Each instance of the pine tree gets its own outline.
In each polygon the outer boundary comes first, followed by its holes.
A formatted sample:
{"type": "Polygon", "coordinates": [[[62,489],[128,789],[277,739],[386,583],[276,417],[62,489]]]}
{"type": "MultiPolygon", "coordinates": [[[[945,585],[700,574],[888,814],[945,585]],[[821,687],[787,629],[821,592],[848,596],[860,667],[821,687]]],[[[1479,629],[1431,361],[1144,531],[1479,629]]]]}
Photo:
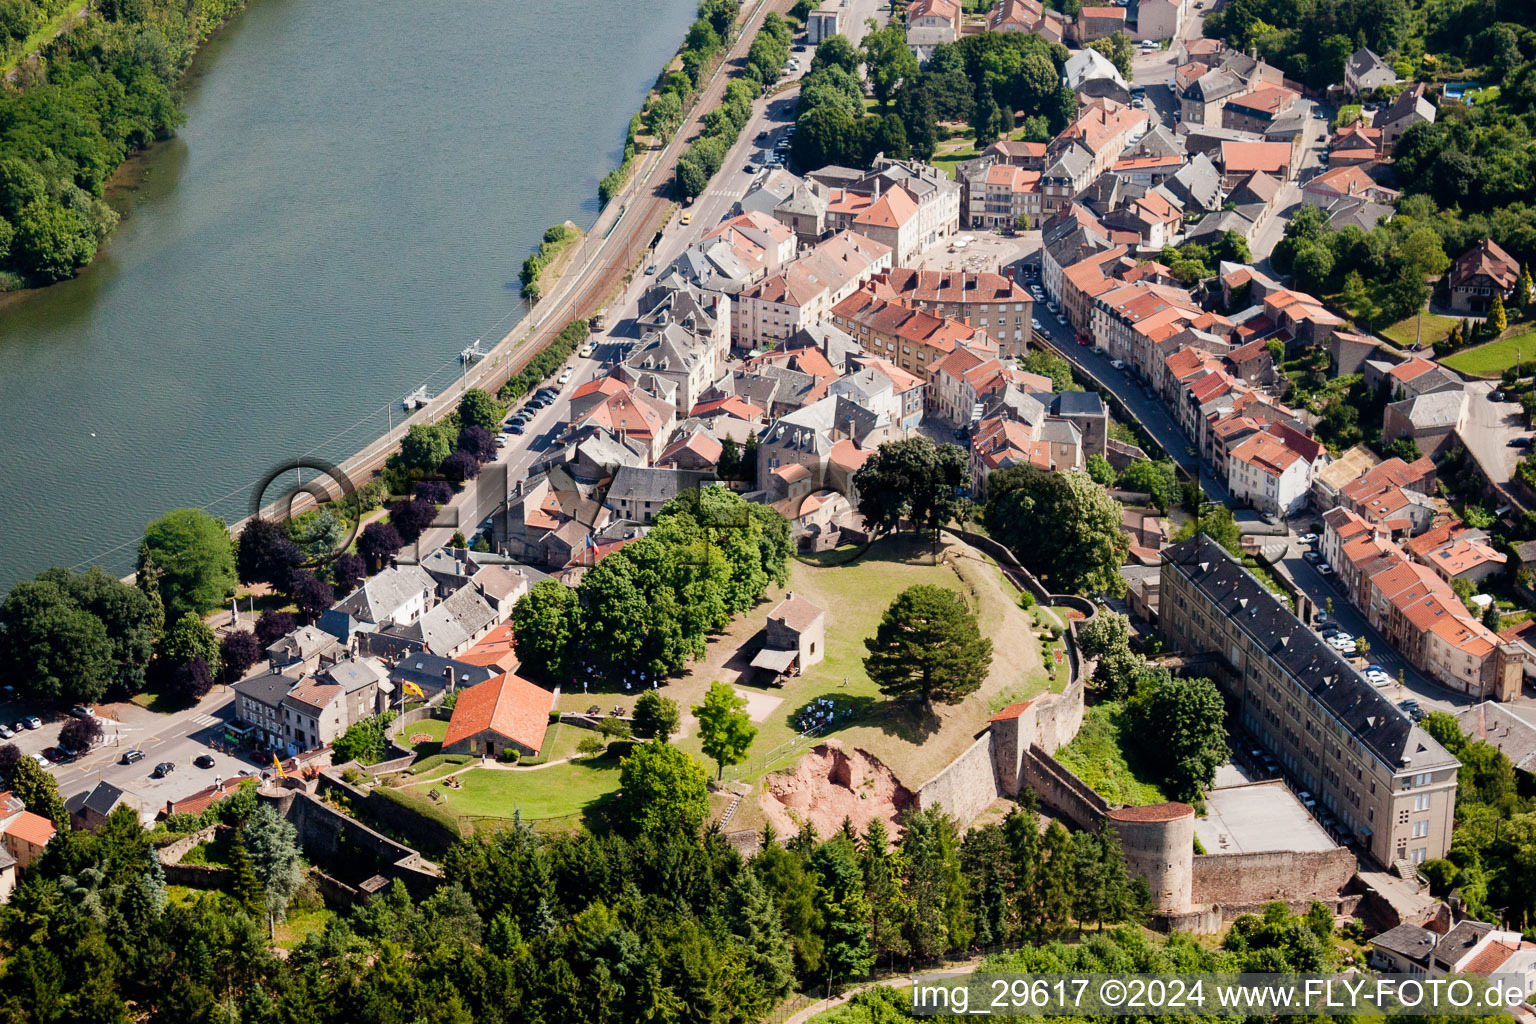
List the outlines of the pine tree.
{"type": "Polygon", "coordinates": [[[1031,809],[1013,808],[1001,823],[1012,872],[1012,904],[1014,927],[1009,939],[1019,938],[1026,923],[1032,926],[1038,919],[1038,906],[1039,858],[1041,839],[1035,814],[1031,809]]]}
{"type": "Polygon", "coordinates": [[[1496,337],[1504,332],[1508,326],[1506,312],[1501,294],[1495,293],[1487,320],[1492,336],[1496,337]]]}
{"type": "Polygon", "coordinates": [[[969,831],[962,844],[961,857],[963,871],[970,884],[976,944],[983,948],[1012,942],[1016,931],[1013,895],[1015,883],[1013,867],[1006,835],[1002,825],[992,824],[969,831]]]}
{"type": "Polygon", "coordinates": [[[727,436],[720,441],[722,450],[717,462],[717,471],[720,478],[726,480],[736,479],[740,474],[742,465],[740,448],[734,438],[727,436]]]}
{"type": "Polygon", "coordinates": [[[758,442],[757,433],[749,432],[743,448],[741,467],[741,478],[751,486],[755,488],[758,471],[758,442]]]}
{"type": "Polygon", "coordinates": [[[909,911],[906,933],[914,955],[930,959],[948,951],[967,948],[973,934],[967,897],[967,882],[960,865],[960,836],[954,821],[937,808],[908,815],[903,824],[902,853],[906,863],[905,877],[909,911]]]}
{"type": "Polygon", "coordinates": [[[1072,834],[1072,856],[1075,868],[1072,915],[1076,918],[1080,929],[1090,922],[1101,923],[1105,918],[1104,854],[1098,834],[1085,831],[1072,834]]]}
{"type": "Polygon", "coordinates": [[[258,919],[265,917],[265,890],[255,873],[251,859],[241,836],[237,834],[231,845],[229,864],[232,875],[231,894],[247,913],[258,919]]]}
{"type": "Polygon", "coordinates": [[[857,853],[853,845],[840,836],[818,846],[811,856],[810,865],[817,878],[817,901],[822,911],[824,947],[823,951],[825,970],[829,981],[836,983],[868,973],[874,961],[868,934],[869,910],[857,853]]]}
{"type": "Polygon", "coordinates": [[[870,940],[875,957],[886,956],[893,965],[895,955],[907,953],[908,947],[903,931],[907,906],[903,883],[905,865],[899,850],[891,846],[884,821],[875,817],[869,822],[859,847],[866,897],[870,907],[870,940]]]}
{"type": "Polygon", "coordinates": [[[1068,923],[1075,901],[1076,863],[1071,835],[1059,821],[1053,821],[1043,836],[1040,848],[1037,896],[1037,931],[1041,934],[1047,931],[1061,932],[1068,923]]]}
{"type": "Polygon", "coordinates": [[[733,883],[728,902],[728,918],[731,932],[740,940],[746,951],[748,972],[757,982],[757,989],[772,997],[769,1005],[750,1009],[740,1008],[742,1017],[750,1019],[765,1014],[794,981],[794,960],[790,942],[784,930],[780,913],[768,891],[749,866],[740,871],[733,883]]]}

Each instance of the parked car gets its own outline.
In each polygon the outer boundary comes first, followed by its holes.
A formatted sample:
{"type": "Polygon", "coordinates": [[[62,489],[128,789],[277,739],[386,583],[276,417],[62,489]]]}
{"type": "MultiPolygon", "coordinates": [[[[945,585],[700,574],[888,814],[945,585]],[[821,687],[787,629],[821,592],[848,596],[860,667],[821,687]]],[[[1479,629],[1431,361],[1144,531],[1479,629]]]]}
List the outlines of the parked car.
{"type": "Polygon", "coordinates": [[[574,369],[567,367],[560,375],[557,379],[559,384],[563,386],[568,383],[574,374],[574,369]]]}
{"type": "Polygon", "coordinates": [[[1508,442],[1508,446],[1519,449],[1529,448],[1532,444],[1532,437],[1517,437],[1512,439],[1508,442]]]}
{"type": "Polygon", "coordinates": [[[1037,319],[1032,319],[1031,323],[1033,330],[1039,331],[1043,329],[1041,322],[1037,319]]]}
{"type": "Polygon", "coordinates": [[[133,764],[143,759],[145,755],[143,751],[138,749],[133,749],[125,751],[120,760],[120,764],[129,765],[133,764]]]}
{"type": "Polygon", "coordinates": [[[0,738],[10,739],[16,734],[7,726],[0,724],[0,738]]]}
{"type": "Polygon", "coordinates": [[[1312,545],[1317,543],[1319,539],[1318,534],[1311,532],[1309,532],[1302,535],[1299,539],[1301,543],[1312,545]]]}
{"type": "Polygon", "coordinates": [[[685,226],[689,225],[691,223],[692,215],[692,210],[686,210],[681,214],[680,223],[685,226]]]}
{"type": "Polygon", "coordinates": [[[42,755],[49,762],[55,764],[61,764],[68,760],[69,756],[62,750],[57,747],[52,746],[44,748],[42,755]]]}
{"type": "Polygon", "coordinates": [[[174,762],[165,761],[157,764],[152,774],[153,778],[163,778],[175,771],[176,766],[174,762]]]}
{"type": "Polygon", "coordinates": [[[506,429],[509,434],[520,435],[526,432],[526,425],[520,422],[508,425],[506,429]]]}
{"type": "Polygon", "coordinates": [[[94,717],[95,713],[93,709],[87,706],[81,705],[76,705],[70,709],[69,714],[73,717],[79,719],[84,719],[94,717]]]}
{"type": "Polygon", "coordinates": [[[1416,706],[1406,710],[1412,721],[1417,722],[1422,722],[1426,716],[1426,712],[1420,707],[1416,706]]]}
{"type": "Polygon", "coordinates": [[[1125,368],[1125,364],[1122,360],[1116,359],[1111,361],[1111,366],[1117,370],[1122,370],[1125,368]]]}
{"type": "Polygon", "coordinates": [[[1303,553],[1304,560],[1311,564],[1315,565],[1321,562],[1321,554],[1315,551],[1310,550],[1303,553]]]}
{"type": "Polygon", "coordinates": [[[1390,676],[1383,672],[1371,672],[1367,671],[1365,674],[1367,680],[1377,687],[1384,687],[1390,684],[1392,681],[1390,676]]]}
{"type": "Polygon", "coordinates": [[[195,766],[204,769],[212,769],[215,765],[215,760],[211,754],[205,753],[194,759],[195,766]]]}
{"type": "Polygon", "coordinates": [[[592,357],[595,351],[595,347],[590,341],[581,346],[578,352],[579,357],[584,358],[588,358],[592,357]]]}
{"type": "Polygon", "coordinates": [[[1489,400],[1495,402],[1503,402],[1506,396],[1501,390],[1496,390],[1489,393],[1489,400]]]}
{"type": "Polygon", "coordinates": [[[644,272],[648,276],[656,274],[657,268],[655,264],[648,264],[644,272]]]}
{"type": "Polygon", "coordinates": [[[42,724],[39,718],[35,716],[29,716],[23,720],[26,728],[30,730],[40,729],[42,724]]]}
{"type": "Polygon", "coordinates": [[[1332,575],[1334,571],[1332,567],[1326,563],[1322,563],[1317,566],[1317,570],[1320,575],[1327,576],[1332,575]]]}

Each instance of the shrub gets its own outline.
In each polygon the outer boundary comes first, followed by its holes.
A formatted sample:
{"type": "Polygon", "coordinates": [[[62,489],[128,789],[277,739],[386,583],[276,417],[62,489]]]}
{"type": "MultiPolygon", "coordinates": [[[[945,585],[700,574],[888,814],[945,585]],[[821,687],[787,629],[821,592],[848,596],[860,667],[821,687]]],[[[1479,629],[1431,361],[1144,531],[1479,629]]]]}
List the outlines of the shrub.
{"type": "Polygon", "coordinates": [[[1024,590],[1019,594],[1018,602],[1020,607],[1027,610],[1033,608],[1036,604],[1036,600],[1031,591],[1024,590]]]}
{"type": "Polygon", "coordinates": [[[519,751],[510,748],[502,751],[497,760],[508,763],[515,764],[520,760],[521,755],[519,751]]]}

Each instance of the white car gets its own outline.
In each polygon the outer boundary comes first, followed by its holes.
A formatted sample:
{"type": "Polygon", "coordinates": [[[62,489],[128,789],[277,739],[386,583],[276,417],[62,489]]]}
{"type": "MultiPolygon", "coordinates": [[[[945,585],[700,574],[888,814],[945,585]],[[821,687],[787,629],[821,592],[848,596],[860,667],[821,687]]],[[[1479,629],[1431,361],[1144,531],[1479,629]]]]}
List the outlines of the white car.
{"type": "Polygon", "coordinates": [[[582,358],[591,358],[595,350],[592,343],[588,342],[579,349],[578,354],[582,358]]]}
{"type": "Polygon", "coordinates": [[[1031,323],[1033,329],[1037,331],[1042,330],[1042,326],[1041,322],[1037,319],[1032,319],[1031,323]]]}
{"type": "Polygon", "coordinates": [[[1374,686],[1383,687],[1389,685],[1392,680],[1385,672],[1380,671],[1366,672],[1366,677],[1374,686]]]}
{"type": "Polygon", "coordinates": [[[574,370],[571,368],[566,368],[559,376],[557,379],[557,383],[562,386],[568,383],[574,375],[574,370]]]}
{"type": "Polygon", "coordinates": [[[1328,563],[1323,563],[1317,566],[1317,570],[1320,575],[1327,576],[1333,574],[1334,570],[1328,563]]]}

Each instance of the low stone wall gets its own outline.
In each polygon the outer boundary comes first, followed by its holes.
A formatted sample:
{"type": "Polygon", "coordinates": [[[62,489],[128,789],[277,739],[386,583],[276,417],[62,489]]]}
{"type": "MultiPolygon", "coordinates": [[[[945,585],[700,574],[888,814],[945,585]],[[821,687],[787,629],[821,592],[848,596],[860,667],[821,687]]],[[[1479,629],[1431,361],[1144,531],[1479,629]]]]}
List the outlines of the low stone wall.
{"type": "Polygon", "coordinates": [[[1258,904],[1275,900],[1337,899],[1357,872],[1357,861],[1347,848],[1337,847],[1326,851],[1277,851],[1200,855],[1193,858],[1192,901],[1197,904],[1206,903],[1258,904]]]}
{"type": "Polygon", "coordinates": [[[211,825],[158,849],[157,856],[163,866],[178,864],[191,849],[213,838],[220,826],[211,825]]]}
{"type": "Polygon", "coordinates": [[[1033,790],[1045,804],[1063,815],[1080,829],[1095,830],[1110,810],[1105,800],[1037,745],[1032,745],[1023,755],[1023,782],[1033,790]]]}
{"type": "Polygon", "coordinates": [[[207,865],[192,865],[170,864],[161,866],[167,884],[177,885],[200,890],[208,890],[217,889],[233,883],[233,871],[229,868],[207,865]]]}
{"type": "MultiPolygon", "coordinates": [[[[378,866],[378,874],[403,881],[414,898],[423,899],[442,885],[441,877],[426,870],[422,856],[415,850],[387,837],[303,790],[280,790],[264,787],[257,791],[257,799],[272,803],[283,816],[295,826],[301,846],[311,860],[324,865],[347,861],[352,867],[359,852],[369,855],[378,866]]],[[[320,779],[344,792],[356,803],[367,801],[369,796],[325,772],[320,779]]],[[[418,824],[426,820],[411,814],[418,824]]],[[[386,806],[395,806],[381,801],[386,806]]]]}
{"type": "Polygon", "coordinates": [[[991,731],[989,730],[958,757],[931,779],[918,788],[915,794],[915,807],[920,810],[940,805],[963,828],[976,818],[1001,795],[994,766],[991,731]]]}

